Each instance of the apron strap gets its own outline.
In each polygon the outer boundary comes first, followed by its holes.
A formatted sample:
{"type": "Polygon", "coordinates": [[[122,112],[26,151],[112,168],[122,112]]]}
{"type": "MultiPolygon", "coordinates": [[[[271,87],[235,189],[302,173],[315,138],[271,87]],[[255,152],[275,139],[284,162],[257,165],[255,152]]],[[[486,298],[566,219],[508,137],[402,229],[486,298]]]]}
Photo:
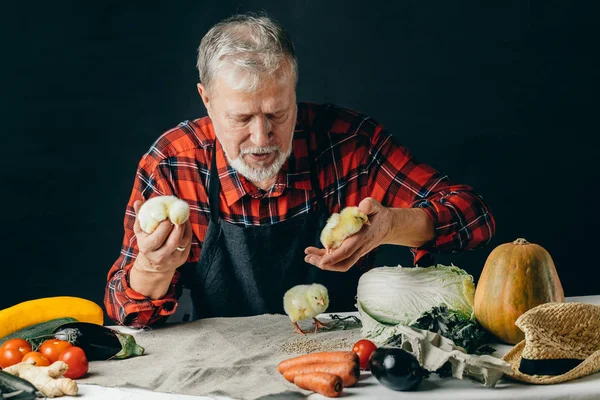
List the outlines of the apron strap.
{"type": "Polygon", "coordinates": [[[216,163],[217,143],[216,137],[212,156],[210,172],[209,181],[209,195],[210,217],[212,222],[218,223],[219,209],[220,200],[219,198],[220,186],[220,182],[216,163]]]}
{"type": "MultiPolygon", "coordinates": [[[[324,197],[318,177],[316,166],[316,157],[311,147],[310,138],[311,136],[309,132],[306,139],[310,166],[310,174],[311,184],[315,193],[318,206],[322,211],[328,211],[324,199],[324,197]]],[[[317,121],[314,125],[314,131],[316,135],[321,134],[327,134],[330,122],[328,117],[331,115],[331,104],[326,104],[324,109],[320,114],[317,121]]]]}
{"type": "MultiPolygon", "coordinates": [[[[310,164],[311,162],[310,168],[311,184],[315,193],[316,199],[319,209],[323,211],[327,210],[324,199],[323,194],[318,177],[318,174],[316,170],[315,160],[313,154],[309,149],[310,164]]],[[[306,143],[310,147],[310,143],[306,143]]]]}

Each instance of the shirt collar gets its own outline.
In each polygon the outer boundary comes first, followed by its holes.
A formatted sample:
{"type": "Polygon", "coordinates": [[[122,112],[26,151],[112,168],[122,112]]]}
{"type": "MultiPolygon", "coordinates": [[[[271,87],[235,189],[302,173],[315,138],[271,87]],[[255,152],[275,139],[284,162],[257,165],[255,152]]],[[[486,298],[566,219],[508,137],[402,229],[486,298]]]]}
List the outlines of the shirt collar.
{"type": "Polygon", "coordinates": [[[310,176],[310,167],[306,136],[306,132],[296,124],[292,146],[292,153],[282,167],[272,188],[266,192],[259,189],[229,165],[222,146],[215,134],[215,140],[216,162],[222,191],[229,207],[246,195],[248,195],[253,198],[276,197],[281,196],[284,192],[286,188],[310,191],[312,187],[310,176]]]}

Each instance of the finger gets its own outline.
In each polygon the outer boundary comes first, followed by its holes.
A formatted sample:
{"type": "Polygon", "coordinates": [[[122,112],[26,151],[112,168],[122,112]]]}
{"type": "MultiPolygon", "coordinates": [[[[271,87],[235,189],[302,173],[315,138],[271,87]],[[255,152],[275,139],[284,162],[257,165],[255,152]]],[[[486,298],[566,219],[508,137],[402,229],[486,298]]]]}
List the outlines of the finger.
{"type": "Polygon", "coordinates": [[[324,249],[320,249],[315,247],[307,247],[305,250],[305,254],[310,255],[315,255],[320,257],[325,255],[328,252],[324,249]]]}
{"type": "Polygon", "coordinates": [[[364,253],[363,249],[361,247],[349,257],[335,264],[325,264],[322,259],[319,269],[327,270],[337,272],[345,272],[352,268],[364,253]]]}
{"type": "Polygon", "coordinates": [[[364,233],[360,232],[347,238],[342,242],[341,246],[334,250],[329,254],[325,253],[322,257],[322,263],[324,264],[331,265],[339,263],[344,260],[348,258],[358,249],[359,245],[363,240],[364,233]]]}
{"type": "Polygon", "coordinates": [[[168,219],[161,222],[152,234],[148,235],[146,239],[146,251],[155,251],[162,247],[166,240],[170,235],[173,229],[173,225],[168,219]]]}
{"type": "Polygon", "coordinates": [[[182,246],[188,246],[191,244],[193,233],[191,224],[189,220],[189,218],[186,223],[184,225],[184,234],[182,240],[183,241],[179,244],[182,246]]]}
{"type": "Polygon", "coordinates": [[[374,199],[370,197],[368,197],[364,199],[359,203],[358,207],[360,211],[367,215],[371,215],[377,212],[378,210],[378,206],[380,203],[374,199]]]}
{"type": "Polygon", "coordinates": [[[306,255],[304,259],[306,263],[311,264],[317,267],[319,267],[321,261],[321,257],[316,255],[306,255]]]}
{"type": "Polygon", "coordinates": [[[174,226],[169,236],[166,241],[164,246],[164,250],[167,254],[175,252],[175,251],[180,252],[177,248],[182,247],[188,248],[187,243],[181,245],[183,238],[185,234],[185,225],[174,225],[174,226]]]}
{"type": "Polygon", "coordinates": [[[344,272],[348,271],[355,263],[357,261],[353,258],[354,259],[350,259],[344,260],[344,261],[334,265],[320,265],[319,267],[324,270],[328,271],[339,272],[344,272]]]}
{"type": "Polygon", "coordinates": [[[139,212],[139,208],[140,209],[143,203],[143,201],[141,200],[136,200],[133,205],[134,211],[136,215],[136,217],[139,212]]]}
{"type": "Polygon", "coordinates": [[[192,231],[191,224],[189,221],[180,226],[181,232],[182,232],[182,236],[178,243],[175,250],[183,254],[187,257],[191,248],[191,241],[193,233],[192,231]]]}

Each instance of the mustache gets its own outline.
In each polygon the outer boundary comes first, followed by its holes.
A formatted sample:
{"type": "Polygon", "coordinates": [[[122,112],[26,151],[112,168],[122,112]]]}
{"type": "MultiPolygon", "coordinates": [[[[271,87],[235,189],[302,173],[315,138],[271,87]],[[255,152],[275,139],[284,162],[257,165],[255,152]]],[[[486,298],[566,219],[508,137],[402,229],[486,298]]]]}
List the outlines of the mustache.
{"type": "Polygon", "coordinates": [[[258,147],[254,147],[240,150],[240,156],[242,156],[248,154],[267,154],[275,151],[279,151],[280,150],[278,146],[272,146],[258,147]]]}

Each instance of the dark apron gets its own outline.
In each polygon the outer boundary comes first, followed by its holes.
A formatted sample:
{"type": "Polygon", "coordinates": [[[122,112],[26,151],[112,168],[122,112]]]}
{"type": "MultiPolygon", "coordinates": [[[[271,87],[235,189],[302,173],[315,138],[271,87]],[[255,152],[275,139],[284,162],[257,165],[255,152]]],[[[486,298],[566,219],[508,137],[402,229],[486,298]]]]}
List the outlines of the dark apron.
{"type": "Polygon", "coordinates": [[[287,290],[298,284],[321,283],[328,288],[330,300],[328,312],[355,311],[355,298],[360,271],[358,267],[342,272],[324,271],[304,261],[306,247],[313,246],[322,248],[319,237],[329,215],[318,180],[313,156],[308,142],[312,185],[316,199],[316,207],[303,214],[272,225],[242,227],[223,221],[219,216],[219,197],[220,185],[216,165],[216,151],[213,151],[210,173],[209,197],[211,217],[199,260],[191,278],[191,295],[194,307],[194,318],[248,316],[268,313],[283,314],[283,296],[287,290]]]}

